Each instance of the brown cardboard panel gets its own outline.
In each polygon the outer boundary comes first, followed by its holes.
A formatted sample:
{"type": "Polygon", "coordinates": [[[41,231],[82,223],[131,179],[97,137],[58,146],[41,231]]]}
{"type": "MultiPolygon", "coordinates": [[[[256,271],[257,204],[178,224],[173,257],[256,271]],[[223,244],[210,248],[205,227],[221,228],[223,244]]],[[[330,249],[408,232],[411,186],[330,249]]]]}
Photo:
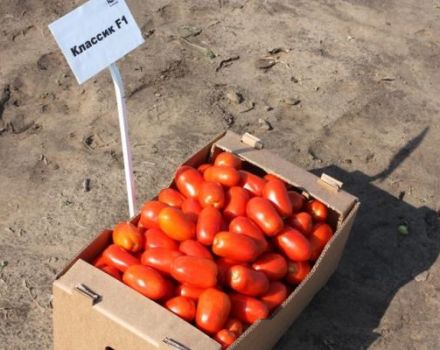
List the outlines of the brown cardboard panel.
{"type": "Polygon", "coordinates": [[[92,350],[104,350],[107,345],[116,350],[161,349],[171,348],[162,341],[167,337],[171,338],[190,349],[220,350],[219,344],[190,324],[184,321],[153,301],[143,296],[117,280],[82,260],[77,260],[65,274],[54,283],[54,338],[55,350],[83,349],[92,350]],[[78,284],[83,284],[101,297],[100,301],[93,304],[91,299],[75,290],[78,284]]]}
{"type": "Polygon", "coordinates": [[[343,219],[349,213],[357,199],[357,198],[344,191],[335,191],[328,186],[323,184],[319,178],[305,170],[291,163],[264,149],[259,150],[242,143],[238,135],[228,130],[225,136],[216,142],[215,146],[228,151],[235,153],[249,162],[258,166],[267,172],[276,174],[282,179],[300,189],[302,189],[311,194],[314,198],[318,198],[327,205],[341,214],[343,219]]]}
{"type": "Polygon", "coordinates": [[[342,254],[358,209],[359,205],[357,204],[350,213],[322,254],[314,266],[311,272],[308,276],[295,290],[274,314],[269,319],[260,321],[243,334],[234,345],[229,348],[231,350],[266,350],[271,349],[306,307],[315,295],[327,282],[337,267],[342,254]]]}

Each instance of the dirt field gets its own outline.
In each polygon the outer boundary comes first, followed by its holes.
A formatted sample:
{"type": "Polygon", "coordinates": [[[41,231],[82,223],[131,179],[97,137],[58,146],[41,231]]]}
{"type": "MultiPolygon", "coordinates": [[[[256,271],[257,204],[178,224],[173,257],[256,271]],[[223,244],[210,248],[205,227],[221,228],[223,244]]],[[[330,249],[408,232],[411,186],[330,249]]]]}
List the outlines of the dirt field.
{"type": "MultiPolygon", "coordinates": [[[[440,0],[319,0],[211,1],[127,0],[146,38],[146,44],[119,62],[126,84],[138,195],[142,202],[167,183],[176,164],[227,127],[239,133],[250,131],[263,139],[266,147],[297,164],[321,174],[322,170],[345,182],[345,189],[361,198],[363,205],[338,271],[281,340],[275,349],[440,349],[440,266],[439,257],[440,155],[440,69],[440,0]],[[402,236],[397,227],[407,225],[409,233],[402,236]],[[237,104],[237,92],[244,100],[237,104]]],[[[97,231],[127,217],[119,133],[113,87],[107,71],[79,87],[46,26],[82,1],[0,0],[0,80],[0,349],[51,349],[51,285],[56,273],[97,231]],[[86,192],[82,183],[90,178],[90,191],[86,192]]]]}

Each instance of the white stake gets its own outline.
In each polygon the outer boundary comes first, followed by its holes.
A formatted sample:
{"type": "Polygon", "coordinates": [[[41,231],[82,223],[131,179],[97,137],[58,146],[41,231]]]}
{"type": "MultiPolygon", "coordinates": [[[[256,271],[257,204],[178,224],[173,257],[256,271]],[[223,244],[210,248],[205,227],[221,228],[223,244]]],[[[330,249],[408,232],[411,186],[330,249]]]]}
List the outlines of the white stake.
{"type": "Polygon", "coordinates": [[[136,208],[136,199],[134,179],[132,165],[132,157],[128,133],[128,127],[127,114],[125,100],[125,94],[123,82],[119,69],[116,63],[112,63],[109,67],[114,84],[117,102],[122,147],[124,163],[124,167],[126,182],[128,202],[129,212],[130,217],[134,217],[136,208]]]}

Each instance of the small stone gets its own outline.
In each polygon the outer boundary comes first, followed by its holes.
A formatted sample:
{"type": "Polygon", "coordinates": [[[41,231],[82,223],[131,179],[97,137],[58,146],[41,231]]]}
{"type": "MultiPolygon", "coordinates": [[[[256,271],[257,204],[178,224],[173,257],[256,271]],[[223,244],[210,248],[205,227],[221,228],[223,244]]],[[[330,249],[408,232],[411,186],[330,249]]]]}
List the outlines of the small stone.
{"type": "Polygon", "coordinates": [[[155,93],[156,98],[157,97],[161,97],[161,94],[159,93],[155,93]]]}
{"type": "Polygon", "coordinates": [[[408,226],[405,224],[400,224],[398,227],[398,232],[402,235],[408,235],[409,233],[408,226]]]}
{"type": "Polygon", "coordinates": [[[414,280],[417,282],[423,282],[427,280],[429,276],[429,272],[427,271],[425,271],[421,273],[416,276],[415,276],[414,280]]]}
{"type": "Polygon", "coordinates": [[[265,111],[272,111],[273,109],[273,107],[266,105],[268,106],[263,107],[265,108],[265,111]]]}
{"type": "Polygon", "coordinates": [[[260,128],[268,131],[273,129],[272,125],[266,120],[262,118],[259,118],[258,122],[260,126],[260,128]]]}
{"type": "Polygon", "coordinates": [[[297,98],[287,98],[283,100],[284,103],[290,105],[297,105],[301,103],[301,100],[297,98]]]}
{"type": "Polygon", "coordinates": [[[85,178],[87,179],[84,179],[83,184],[83,188],[84,192],[89,192],[91,188],[90,187],[91,180],[89,178],[85,178]]]}
{"type": "Polygon", "coordinates": [[[229,101],[235,104],[239,104],[244,100],[243,96],[239,93],[234,91],[229,91],[226,93],[226,97],[230,100],[229,101]]]}

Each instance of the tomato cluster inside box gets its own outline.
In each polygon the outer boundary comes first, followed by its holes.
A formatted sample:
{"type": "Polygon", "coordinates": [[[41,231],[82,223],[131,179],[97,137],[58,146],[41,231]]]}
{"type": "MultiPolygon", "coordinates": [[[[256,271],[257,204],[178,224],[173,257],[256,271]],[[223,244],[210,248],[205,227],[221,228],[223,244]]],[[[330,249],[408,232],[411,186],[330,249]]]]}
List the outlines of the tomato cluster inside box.
{"type": "MultiPolygon", "coordinates": [[[[148,298],[129,286],[132,276],[136,276],[136,266],[123,274],[126,285],[120,279],[119,270],[103,270],[94,266],[108,247],[114,243],[125,244],[112,230],[105,230],[98,235],[72,260],[58,276],[53,286],[54,300],[54,349],[99,350],[170,349],[215,350],[223,348],[220,343],[222,335],[210,333],[209,324],[205,326],[201,320],[193,321],[193,316],[178,316],[170,311],[176,302],[171,298],[169,303],[148,298]]],[[[331,229],[331,239],[316,254],[302,278],[296,274],[286,278],[295,287],[290,287],[283,302],[271,305],[274,299],[260,297],[271,312],[247,326],[244,332],[235,332],[228,349],[270,349],[299,315],[313,297],[325,284],[338,265],[359,206],[357,198],[342,190],[339,182],[325,175],[320,178],[262,148],[261,142],[248,134],[241,138],[232,132],[226,132],[198,151],[183,164],[204,172],[204,178],[210,180],[205,190],[209,195],[199,199],[204,207],[221,207],[228,222],[232,222],[240,204],[241,190],[237,189],[237,206],[229,205],[226,209],[222,195],[215,195],[222,189],[212,183],[233,181],[234,174],[217,174],[216,169],[208,165],[220,155],[226,163],[239,159],[240,167],[249,174],[258,176],[271,185],[267,192],[277,194],[278,186],[287,186],[293,193],[288,208],[282,203],[276,208],[280,215],[289,218],[289,225],[308,232],[311,222],[307,214],[292,216],[290,208],[297,195],[304,196],[309,204],[315,202],[326,207],[308,208],[318,222],[323,208],[326,213],[325,219],[331,229]]],[[[255,282],[250,289],[238,280],[229,281],[224,294],[221,287],[214,289],[195,304],[200,309],[205,300],[214,299],[220,305],[223,298],[228,298],[226,292],[242,291],[249,294],[268,291],[266,274],[260,283],[257,276],[271,257],[266,253],[267,259],[257,259],[254,250],[264,251],[268,249],[264,244],[279,248],[286,260],[310,260],[310,253],[303,259],[303,249],[290,249],[283,240],[295,235],[296,230],[281,231],[284,223],[267,215],[262,219],[259,214],[260,207],[267,204],[257,196],[253,196],[251,205],[247,199],[247,217],[261,227],[268,239],[252,238],[248,248],[245,241],[239,250],[227,247],[231,240],[226,229],[217,234],[214,238],[202,232],[196,239],[210,248],[205,251],[193,241],[180,242],[180,251],[190,256],[193,252],[221,257],[236,253],[236,258],[252,262],[251,269],[245,263],[234,266],[233,276],[247,276],[255,282]]],[[[176,175],[170,185],[170,189],[178,189],[187,196],[180,197],[178,191],[168,190],[160,192],[159,199],[171,205],[191,196],[192,188],[178,183],[180,178],[176,175]]],[[[177,230],[173,227],[179,219],[171,209],[161,214],[163,228],[179,241],[183,241],[191,226],[186,230],[177,230]]],[[[214,262],[199,274],[194,274],[194,280],[204,286],[218,284],[217,267],[214,262]]],[[[176,253],[180,258],[179,264],[185,267],[185,254],[176,253]]],[[[146,252],[142,254],[142,261],[149,265],[150,258],[146,252]]],[[[135,227],[140,226],[140,216],[130,220],[135,227]]],[[[251,178],[243,187],[253,192],[251,178]]],[[[240,328],[238,323],[231,322],[228,329],[240,328]]],[[[240,294],[235,293],[233,302],[240,303],[240,294]]],[[[205,219],[208,225],[213,219],[208,212],[205,219]]],[[[284,276],[269,275],[269,280],[276,280],[284,276]]],[[[238,229],[247,223],[236,222],[238,229]]],[[[173,277],[179,279],[178,273],[170,272],[173,277]]],[[[283,283],[277,282],[280,288],[285,288],[283,283]]],[[[165,292],[156,296],[159,300],[165,292]]]]}

